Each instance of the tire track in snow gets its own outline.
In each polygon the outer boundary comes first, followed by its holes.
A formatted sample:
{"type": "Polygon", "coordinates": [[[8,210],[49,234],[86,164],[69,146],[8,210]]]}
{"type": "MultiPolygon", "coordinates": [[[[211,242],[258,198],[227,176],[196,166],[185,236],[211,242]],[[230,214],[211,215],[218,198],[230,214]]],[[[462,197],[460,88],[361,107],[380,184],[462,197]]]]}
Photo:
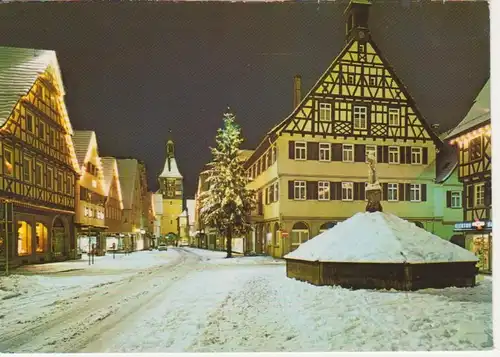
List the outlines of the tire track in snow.
{"type": "Polygon", "coordinates": [[[265,266],[257,269],[252,269],[252,275],[248,276],[242,289],[232,291],[217,310],[209,317],[207,327],[200,339],[191,345],[188,351],[193,352],[260,352],[294,350],[290,346],[300,342],[303,328],[308,321],[302,321],[303,325],[298,326],[286,318],[289,314],[288,310],[293,309],[293,301],[296,297],[280,295],[279,291],[266,276],[277,271],[281,274],[282,268],[265,266]]]}
{"type": "Polygon", "coordinates": [[[18,331],[3,333],[0,339],[0,352],[63,352],[71,351],[76,347],[73,339],[89,331],[87,321],[98,323],[104,320],[103,316],[109,316],[115,312],[115,306],[126,303],[130,300],[130,297],[142,293],[140,289],[149,276],[180,264],[184,261],[186,253],[181,251],[181,254],[172,261],[162,265],[143,270],[133,275],[126,276],[121,280],[112,283],[114,289],[105,289],[109,284],[99,284],[91,288],[89,292],[61,300],[52,310],[37,317],[34,321],[30,321],[33,325],[18,331]],[[60,304],[67,306],[60,310],[60,304]],[[71,340],[67,336],[72,336],[71,340]]]}
{"type": "Polygon", "coordinates": [[[100,336],[101,343],[97,341],[80,352],[91,352],[98,351],[102,353],[111,352],[178,352],[185,351],[189,346],[205,328],[207,316],[220,305],[232,290],[243,284],[241,270],[227,267],[216,272],[204,272],[204,264],[198,264],[194,267],[186,267],[185,271],[179,272],[179,279],[161,292],[149,303],[147,308],[141,309],[140,314],[131,315],[126,319],[121,321],[119,325],[100,336]]]}

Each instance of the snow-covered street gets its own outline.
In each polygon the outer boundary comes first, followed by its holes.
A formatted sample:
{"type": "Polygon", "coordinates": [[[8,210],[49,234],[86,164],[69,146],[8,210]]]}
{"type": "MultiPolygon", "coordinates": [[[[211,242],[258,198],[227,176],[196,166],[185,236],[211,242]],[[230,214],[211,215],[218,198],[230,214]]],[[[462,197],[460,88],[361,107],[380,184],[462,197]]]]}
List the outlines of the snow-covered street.
{"type": "Polygon", "coordinates": [[[115,259],[103,256],[90,268],[87,261],[30,266],[20,270],[23,274],[0,278],[0,303],[2,307],[0,317],[0,352],[231,352],[425,350],[479,350],[492,348],[492,283],[490,278],[481,277],[478,286],[464,289],[452,288],[437,290],[431,289],[412,292],[349,290],[337,287],[318,287],[286,278],[284,262],[267,257],[240,257],[224,260],[225,253],[188,248],[173,248],[165,252],[138,252],[115,259]]]}

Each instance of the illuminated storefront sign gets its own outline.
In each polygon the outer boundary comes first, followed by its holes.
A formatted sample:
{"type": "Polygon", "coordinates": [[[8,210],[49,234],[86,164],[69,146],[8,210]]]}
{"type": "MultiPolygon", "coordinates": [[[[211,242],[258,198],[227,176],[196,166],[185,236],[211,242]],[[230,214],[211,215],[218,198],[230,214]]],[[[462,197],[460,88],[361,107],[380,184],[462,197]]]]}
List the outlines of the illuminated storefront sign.
{"type": "Polygon", "coordinates": [[[464,222],[456,223],[454,227],[455,232],[456,231],[472,231],[491,230],[492,228],[492,221],[487,221],[475,220],[477,221],[469,222],[464,222]]]}

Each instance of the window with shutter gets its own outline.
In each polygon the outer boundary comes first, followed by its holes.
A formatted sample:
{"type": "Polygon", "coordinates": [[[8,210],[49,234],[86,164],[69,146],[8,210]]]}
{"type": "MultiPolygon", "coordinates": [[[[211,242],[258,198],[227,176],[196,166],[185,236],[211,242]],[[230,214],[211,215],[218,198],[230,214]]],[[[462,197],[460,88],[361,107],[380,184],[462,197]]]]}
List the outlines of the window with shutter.
{"type": "Polygon", "coordinates": [[[450,206],[448,207],[455,208],[462,208],[462,192],[458,191],[449,191],[446,193],[450,193],[450,206]]]}
{"type": "Polygon", "coordinates": [[[307,146],[305,142],[295,142],[295,160],[306,160],[307,158],[307,146]]]}
{"type": "Polygon", "coordinates": [[[306,182],[304,181],[294,181],[294,199],[297,200],[305,200],[306,198],[306,182]]]}
{"type": "Polygon", "coordinates": [[[331,145],[328,143],[319,143],[319,161],[327,161],[327,162],[331,161],[331,145]]]}
{"type": "Polygon", "coordinates": [[[399,156],[400,152],[399,147],[395,146],[392,146],[388,148],[388,163],[391,164],[399,164],[400,160],[399,161],[399,156]]]}
{"type": "Polygon", "coordinates": [[[398,201],[398,184],[396,183],[388,183],[388,193],[387,200],[390,201],[398,201]]]}
{"type": "Polygon", "coordinates": [[[410,184],[410,201],[413,202],[420,202],[422,198],[421,195],[422,192],[420,184],[410,184]]]}
{"type": "Polygon", "coordinates": [[[342,182],[342,194],[341,192],[342,201],[352,201],[354,197],[354,193],[353,182],[342,182]]]}
{"type": "Polygon", "coordinates": [[[446,191],[446,206],[447,208],[451,208],[452,204],[452,191],[446,191]]]}
{"type": "Polygon", "coordinates": [[[330,200],[330,182],[326,181],[319,181],[318,184],[318,200],[330,200]]]}
{"type": "Polygon", "coordinates": [[[294,182],[293,180],[289,180],[288,183],[288,199],[294,199],[294,182]]]}
{"type": "Polygon", "coordinates": [[[418,165],[422,164],[422,148],[418,147],[411,147],[411,164],[418,164],[418,165]]]}
{"type": "Polygon", "coordinates": [[[352,144],[343,144],[342,147],[342,161],[345,162],[353,162],[354,160],[354,148],[352,144]]]}
{"type": "Polygon", "coordinates": [[[378,162],[377,151],[378,153],[377,146],[375,145],[366,145],[365,148],[365,162],[367,162],[369,156],[371,155],[375,158],[375,162],[378,162]]]}

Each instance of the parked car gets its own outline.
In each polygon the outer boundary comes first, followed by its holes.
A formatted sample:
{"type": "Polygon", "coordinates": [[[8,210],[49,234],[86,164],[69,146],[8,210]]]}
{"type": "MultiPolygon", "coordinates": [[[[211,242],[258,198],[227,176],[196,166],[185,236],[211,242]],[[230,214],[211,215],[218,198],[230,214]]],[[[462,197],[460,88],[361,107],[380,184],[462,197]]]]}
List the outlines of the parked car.
{"type": "Polygon", "coordinates": [[[167,251],[167,245],[165,244],[159,244],[158,247],[158,251],[167,251]]]}

